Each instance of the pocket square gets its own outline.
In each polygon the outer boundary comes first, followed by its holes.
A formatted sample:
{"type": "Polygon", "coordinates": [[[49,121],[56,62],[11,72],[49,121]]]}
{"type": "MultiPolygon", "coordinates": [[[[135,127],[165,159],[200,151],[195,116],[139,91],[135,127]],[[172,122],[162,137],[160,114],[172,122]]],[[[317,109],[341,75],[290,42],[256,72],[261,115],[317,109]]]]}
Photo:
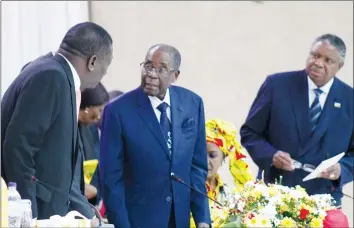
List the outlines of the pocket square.
{"type": "Polygon", "coordinates": [[[334,105],[335,108],[340,108],[341,107],[341,103],[335,102],[334,105]]]}
{"type": "Polygon", "coordinates": [[[182,129],[186,129],[190,128],[194,126],[196,122],[194,119],[195,118],[187,118],[182,124],[182,129]]]}

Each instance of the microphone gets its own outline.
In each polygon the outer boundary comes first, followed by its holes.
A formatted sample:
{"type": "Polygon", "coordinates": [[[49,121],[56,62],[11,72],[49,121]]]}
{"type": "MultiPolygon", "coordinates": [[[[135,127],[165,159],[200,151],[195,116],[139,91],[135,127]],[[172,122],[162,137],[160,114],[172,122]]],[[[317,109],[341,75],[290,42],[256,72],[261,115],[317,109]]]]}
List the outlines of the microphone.
{"type": "Polygon", "coordinates": [[[202,192],[195,188],[190,185],[189,185],[182,180],[172,172],[170,175],[172,179],[188,187],[198,193],[211,200],[216,203],[220,206],[223,207],[223,205],[219,202],[210,197],[202,192]]]}
{"type": "MultiPolygon", "coordinates": [[[[64,193],[59,190],[53,186],[43,182],[38,179],[34,176],[32,176],[29,174],[25,174],[25,177],[30,180],[34,182],[36,182],[43,186],[52,190],[63,195],[67,195],[67,193],[64,193]]],[[[87,201],[83,201],[87,204],[94,210],[95,216],[98,218],[99,222],[99,226],[97,227],[101,227],[102,225],[102,218],[99,212],[96,207],[91,204],[87,201]]]]}
{"type": "MultiPolygon", "coordinates": [[[[347,194],[342,191],[339,193],[342,193],[342,195],[349,198],[353,200],[354,198],[353,196],[352,198],[352,196],[347,194]]],[[[333,192],[339,192],[338,188],[333,187],[329,187],[330,191],[333,192]]]]}

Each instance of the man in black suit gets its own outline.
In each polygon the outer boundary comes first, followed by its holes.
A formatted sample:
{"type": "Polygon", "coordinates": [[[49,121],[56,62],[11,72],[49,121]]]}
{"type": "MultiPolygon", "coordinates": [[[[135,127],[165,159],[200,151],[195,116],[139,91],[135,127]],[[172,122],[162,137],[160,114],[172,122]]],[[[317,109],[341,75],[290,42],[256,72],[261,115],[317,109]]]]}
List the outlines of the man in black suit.
{"type": "Polygon", "coordinates": [[[63,40],[57,53],[38,58],[25,66],[17,77],[7,90],[1,102],[1,119],[2,175],[6,182],[16,182],[22,198],[31,200],[33,216],[39,219],[45,219],[56,214],[63,216],[70,210],[70,191],[73,180],[79,146],[77,134],[77,115],[80,99],[80,90],[95,87],[105,74],[112,59],[112,40],[108,32],[98,25],[90,22],[84,22],[76,25],[69,30],[63,40]]]}

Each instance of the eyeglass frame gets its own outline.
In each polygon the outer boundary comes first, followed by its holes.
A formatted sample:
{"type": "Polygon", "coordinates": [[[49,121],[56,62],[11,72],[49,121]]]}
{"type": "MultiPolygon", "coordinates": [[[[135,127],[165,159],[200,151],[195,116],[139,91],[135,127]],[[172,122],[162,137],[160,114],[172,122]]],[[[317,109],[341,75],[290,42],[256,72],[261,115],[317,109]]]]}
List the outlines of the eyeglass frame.
{"type": "Polygon", "coordinates": [[[316,168],[314,165],[308,164],[302,164],[301,162],[294,160],[293,161],[293,165],[295,169],[301,169],[305,171],[305,172],[309,172],[309,173],[313,172],[316,168]]]}
{"type": "Polygon", "coordinates": [[[173,69],[172,70],[166,67],[154,67],[150,61],[150,63],[148,62],[144,62],[140,63],[141,70],[143,70],[143,69],[147,72],[151,73],[154,70],[157,75],[167,75],[172,72],[176,71],[177,70],[173,69]],[[151,70],[146,69],[146,65],[147,63],[151,64],[151,70]],[[166,72],[160,72],[158,71],[162,69],[166,69],[166,72]]]}

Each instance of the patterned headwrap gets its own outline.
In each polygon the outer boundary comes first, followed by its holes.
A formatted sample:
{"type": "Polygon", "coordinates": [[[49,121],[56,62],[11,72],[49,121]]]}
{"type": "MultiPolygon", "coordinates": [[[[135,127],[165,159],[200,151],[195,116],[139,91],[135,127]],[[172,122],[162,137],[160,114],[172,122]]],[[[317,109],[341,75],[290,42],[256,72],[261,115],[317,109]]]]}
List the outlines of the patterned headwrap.
{"type": "Polygon", "coordinates": [[[241,146],[236,139],[236,130],[234,126],[230,123],[219,119],[211,119],[206,122],[206,138],[207,142],[211,142],[218,146],[220,150],[224,153],[225,157],[229,156],[229,169],[232,175],[238,190],[242,189],[245,183],[253,179],[251,172],[245,159],[246,157],[242,151],[242,147],[241,146]]]}

